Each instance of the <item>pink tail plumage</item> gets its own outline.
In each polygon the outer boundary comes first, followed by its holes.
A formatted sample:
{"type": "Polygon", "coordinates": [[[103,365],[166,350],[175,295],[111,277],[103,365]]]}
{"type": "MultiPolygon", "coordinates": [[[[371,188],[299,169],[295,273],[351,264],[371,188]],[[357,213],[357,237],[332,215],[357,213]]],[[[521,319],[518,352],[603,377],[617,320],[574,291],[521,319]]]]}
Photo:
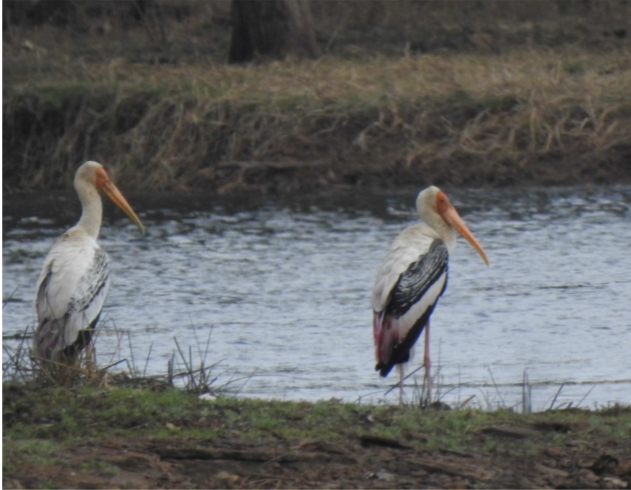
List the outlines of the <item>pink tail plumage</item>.
{"type": "Polygon", "coordinates": [[[376,370],[380,370],[380,375],[385,377],[392,368],[391,361],[393,349],[398,342],[398,333],[393,324],[394,319],[388,316],[383,312],[373,312],[373,329],[375,348],[376,362],[377,360],[376,370]]]}

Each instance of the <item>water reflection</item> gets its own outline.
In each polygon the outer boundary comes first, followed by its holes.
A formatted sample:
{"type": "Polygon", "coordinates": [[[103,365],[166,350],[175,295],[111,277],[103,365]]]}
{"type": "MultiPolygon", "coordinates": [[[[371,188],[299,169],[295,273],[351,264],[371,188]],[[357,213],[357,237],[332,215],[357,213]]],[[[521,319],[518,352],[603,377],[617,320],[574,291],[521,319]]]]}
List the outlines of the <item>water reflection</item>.
{"type": "MultiPolygon", "coordinates": [[[[377,268],[391,240],[415,218],[412,208],[416,192],[370,193],[353,190],[283,200],[246,196],[228,199],[198,195],[187,199],[132,195],[129,199],[147,227],[148,235],[140,238],[133,224],[108,205],[100,242],[110,255],[114,282],[104,310],[106,321],[98,340],[99,358],[105,363],[119,345],[129,358],[127,334],[137,363],[143,365],[151,344],[148,372],[164,372],[175,347],[173,337],[194,352],[211,336],[209,358],[227,378],[253,374],[241,392],[252,396],[316,399],[335,397],[379,401],[392,380],[381,380],[374,371],[369,295],[377,268]]],[[[433,316],[434,333],[433,354],[448,403],[475,394],[478,403],[517,403],[524,369],[531,383],[540,383],[533,391],[534,407],[548,406],[562,381],[568,383],[555,403],[579,402],[594,383],[596,387],[582,403],[631,402],[631,359],[627,353],[631,340],[631,263],[629,259],[631,188],[476,190],[445,190],[489,255],[492,267],[486,268],[474,251],[461,241],[450,266],[450,285],[433,316]]],[[[31,301],[41,262],[58,235],[75,222],[80,208],[71,196],[21,199],[12,196],[4,203],[3,298],[13,297],[3,310],[4,335],[14,333],[35,322],[31,301]]]]}

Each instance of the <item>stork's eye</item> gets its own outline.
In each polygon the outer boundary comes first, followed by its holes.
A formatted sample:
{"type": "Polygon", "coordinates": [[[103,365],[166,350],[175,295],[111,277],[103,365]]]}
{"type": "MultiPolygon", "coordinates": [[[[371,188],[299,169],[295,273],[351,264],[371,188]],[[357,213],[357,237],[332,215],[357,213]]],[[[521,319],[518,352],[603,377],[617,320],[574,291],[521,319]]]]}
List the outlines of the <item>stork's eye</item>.
{"type": "Polygon", "coordinates": [[[441,214],[443,213],[449,208],[450,204],[449,200],[446,195],[442,192],[439,192],[436,197],[436,205],[437,211],[441,214]]]}

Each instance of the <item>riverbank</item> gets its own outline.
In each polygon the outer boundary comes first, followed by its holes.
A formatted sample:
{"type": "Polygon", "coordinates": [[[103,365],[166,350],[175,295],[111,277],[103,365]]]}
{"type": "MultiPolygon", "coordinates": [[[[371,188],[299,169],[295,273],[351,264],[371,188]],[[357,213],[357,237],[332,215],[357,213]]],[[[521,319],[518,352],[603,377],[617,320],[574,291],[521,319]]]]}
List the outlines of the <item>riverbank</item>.
{"type": "Polygon", "coordinates": [[[395,38],[378,49],[364,39],[361,43],[328,50],[316,61],[291,60],[244,66],[226,66],[219,55],[228,34],[224,26],[211,54],[186,51],[174,56],[172,44],[145,49],[138,32],[126,30],[116,40],[112,35],[63,31],[50,26],[28,29],[14,28],[3,44],[4,65],[3,122],[3,172],[5,192],[70,188],[75,167],[89,158],[103,162],[126,190],[183,191],[201,189],[222,194],[237,192],[302,192],[329,186],[389,187],[433,184],[468,187],[631,183],[631,92],[631,60],[626,32],[587,34],[583,23],[564,28],[567,18],[555,18],[561,41],[552,43],[554,26],[547,37],[520,24],[492,24],[486,37],[455,29],[442,31],[440,45],[424,47],[395,38]],[[502,32],[517,32],[512,39],[502,32]]]}
{"type": "Polygon", "coordinates": [[[417,407],[371,406],[339,403],[335,401],[311,403],[222,398],[208,400],[173,388],[155,391],[114,388],[63,388],[31,389],[26,385],[3,385],[3,488],[83,487],[88,488],[295,488],[299,487],[364,488],[438,487],[445,488],[509,487],[530,488],[626,488],[631,478],[631,451],[628,444],[631,416],[628,408],[614,407],[598,411],[562,410],[523,415],[507,410],[492,412],[462,409],[447,411],[421,410],[417,407]]]}

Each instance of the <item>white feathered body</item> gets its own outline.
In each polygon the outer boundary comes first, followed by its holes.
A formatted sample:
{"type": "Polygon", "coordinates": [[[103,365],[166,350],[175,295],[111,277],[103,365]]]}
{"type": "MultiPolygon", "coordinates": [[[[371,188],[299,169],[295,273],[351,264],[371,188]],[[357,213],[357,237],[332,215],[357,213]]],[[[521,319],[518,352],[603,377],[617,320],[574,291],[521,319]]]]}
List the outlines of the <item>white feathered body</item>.
{"type": "MultiPolygon", "coordinates": [[[[424,224],[410,226],[398,235],[391,245],[383,262],[378,271],[372,293],[371,301],[373,312],[373,329],[378,366],[387,366],[382,369],[382,377],[393,367],[388,365],[391,361],[395,348],[401,346],[410,332],[416,324],[426,313],[430,314],[446,286],[447,276],[447,253],[452,253],[456,243],[454,235],[447,233],[442,236],[432,228],[424,224]],[[407,303],[399,306],[394,305],[396,294],[408,298],[407,303]],[[427,255],[438,249],[443,251],[438,262],[427,255]],[[422,261],[426,257],[431,260],[422,261]],[[388,311],[394,309],[398,311],[388,311]]],[[[412,348],[420,332],[412,339],[408,338],[403,355],[407,362],[413,353],[412,348]]]]}
{"type": "MultiPolygon", "coordinates": [[[[94,327],[105,301],[110,285],[109,271],[107,254],[100,248],[95,239],[79,225],[65,232],[55,244],[47,256],[37,284],[37,292],[35,304],[38,320],[38,326],[34,335],[33,348],[36,356],[48,359],[57,359],[62,353],[69,354],[73,353],[73,345],[77,349],[82,349],[80,332],[94,327]]],[[[91,334],[87,333],[88,342],[91,334]]]]}

